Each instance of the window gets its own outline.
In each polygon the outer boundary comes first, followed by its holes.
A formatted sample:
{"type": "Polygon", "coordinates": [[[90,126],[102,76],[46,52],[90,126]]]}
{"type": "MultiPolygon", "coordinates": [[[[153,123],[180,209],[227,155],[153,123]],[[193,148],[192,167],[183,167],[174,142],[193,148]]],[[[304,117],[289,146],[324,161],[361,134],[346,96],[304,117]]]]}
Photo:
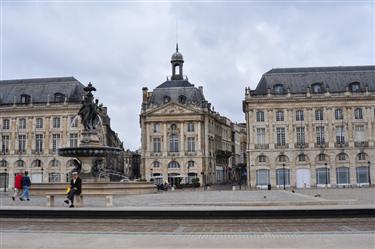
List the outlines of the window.
{"type": "Polygon", "coordinates": [[[269,171],[270,170],[264,169],[258,169],[260,170],[256,170],[256,184],[259,186],[266,185],[266,186],[270,184],[269,171]]]}
{"type": "Polygon", "coordinates": [[[276,128],[277,140],[277,146],[285,146],[286,143],[285,138],[285,128],[276,128]]]}
{"type": "Polygon", "coordinates": [[[61,181],[60,173],[49,173],[48,176],[49,182],[52,183],[56,183],[61,181]]]}
{"type": "Polygon", "coordinates": [[[58,117],[54,117],[53,120],[53,128],[60,128],[60,118],[58,117]]]}
{"type": "Polygon", "coordinates": [[[20,103],[23,104],[29,104],[31,102],[31,98],[30,96],[26,94],[22,94],[20,99],[20,103]]]}
{"type": "Polygon", "coordinates": [[[303,121],[304,119],[304,111],[302,110],[297,110],[296,113],[296,121],[303,121]]]}
{"type": "Polygon", "coordinates": [[[355,120],[356,119],[363,119],[363,113],[361,108],[356,108],[354,111],[355,120]]]}
{"type": "Polygon", "coordinates": [[[265,121],[264,116],[264,112],[262,111],[257,111],[256,114],[256,121],[259,122],[264,122],[265,121]]]}
{"type": "Polygon", "coordinates": [[[152,167],[155,168],[159,168],[160,166],[160,162],[158,161],[154,161],[152,167]]]}
{"type": "Polygon", "coordinates": [[[317,185],[326,185],[330,184],[330,172],[329,168],[320,168],[316,169],[316,177],[317,185]]]}
{"type": "Polygon", "coordinates": [[[319,145],[324,145],[325,143],[325,133],[324,128],[323,126],[319,126],[317,127],[316,128],[316,143],[319,145]]]}
{"type": "Polygon", "coordinates": [[[37,118],[36,121],[36,128],[39,129],[43,128],[43,119],[41,118],[37,118]]]}
{"type": "Polygon", "coordinates": [[[190,137],[187,139],[188,147],[188,152],[195,152],[195,139],[194,137],[190,137]]]}
{"type": "Polygon", "coordinates": [[[363,166],[361,166],[356,168],[356,173],[357,183],[360,184],[369,184],[369,167],[363,166]]]}
{"type": "Polygon", "coordinates": [[[159,138],[153,138],[153,151],[157,153],[161,151],[161,139],[159,138]]]}
{"type": "Polygon", "coordinates": [[[284,121],[284,112],[282,111],[277,111],[276,114],[276,121],[284,121]]]}
{"type": "Polygon", "coordinates": [[[3,135],[1,140],[2,142],[2,147],[1,145],[2,150],[1,150],[3,154],[8,154],[9,152],[9,142],[10,140],[9,135],[3,135]]]}
{"type": "Polygon", "coordinates": [[[177,125],[176,124],[172,124],[171,127],[171,129],[172,133],[176,133],[177,131],[177,125]]]}
{"type": "Polygon", "coordinates": [[[194,132],[194,123],[193,122],[189,122],[187,125],[187,131],[190,132],[194,132]]]}
{"type": "Polygon", "coordinates": [[[19,167],[24,167],[25,165],[24,161],[23,160],[20,160],[16,161],[16,166],[19,167]]]}
{"type": "Polygon", "coordinates": [[[177,135],[178,134],[171,134],[170,139],[170,152],[179,152],[179,141],[177,135]]]}
{"type": "Polygon", "coordinates": [[[296,130],[297,140],[297,144],[300,145],[305,145],[305,128],[303,127],[297,127],[296,130]]]}
{"type": "Polygon", "coordinates": [[[18,147],[19,153],[26,153],[26,135],[19,135],[18,138],[18,147]]]}
{"type": "Polygon", "coordinates": [[[312,92],[315,93],[322,93],[323,91],[322,83],[315,83],[313,84],[312,85],[312,92]]]}
{"type": "Polygon", "coordinates": [[[78,147],[78,134],[74,133],[71,133],[69,139],[70,147],[78,147]]]}
{"type": "Polygon", "coordinates": [[[50,162],[51,167],[58,167],[60,163],[59,162],[58,160],[54,159],[50,162]]]}
{"type": "Polygon", "coordinates": [[[359,92],[360,90],[360,83],[358,82],[354,82],[350,84],[349,83],[349,88],[351,92],[359,92]]]}
{"type": "Polygon", "coordinates": [[[318,161],[322,162],[325,161],[326,161],[326,155],[322,153],[318,155],[318,161]]]}
{"type": "Polygon", "coordinates": [[[35,140],[36,144],[35,145],[35,149],[37,153],[43,152],[43,135],[41,134],[36,134],[35,136],[35,140]]]}
{"type": "Polygon", "coordinates": [[[65,95],[61,93],[55,93],[54,96],[54,102],[64,102],[65,100],[65,95]]]}
{"type": "Polygon", "coordinates": [[[302,154],[298,155],[298,161],[301,162],[305,162],[306,160],[306,155],[305,154],[302,154]]]}
{"type": "Polygon", "coordinates": [[[364,126],[362,125],[357,125],[356,127],[355,125],[354,140],[357,142],[361,142],[365,141],[364,130],[364,126]]]}
{"type": "Polygon", "coordinates": [[[364,152],[360,153],[357,155],[357,158],[359,161],[363,161],[367,159],[367,157],[366,153],[362,153],[364,152]]]}
{"type": "Polygon", "coordinates": [[[347,157],[345,153],[340,153],[338,156],[338,160],[341,161],[346,161],[347,159],[347,157]]]}
{"type": "Polygon", "coordinates": [[[60,134],[52,134],[52,149],[55,154],[59,148],[60,144],[60,134]]]}
{"type": "Polygon", "coordinates": [[[342,120],[343,118],[343,110],[341,109],[336,109],[335,112],[335,119],[338,120],[342,120]]]}
{"type": "Polygon", "coordinates": [[[7,167],[7,163],[8,164],[6,160],[4,159],[3,158],[0,162],[0,167],[7,167]]]}
{"type": "Polygon", "coordinates": [[[320,121],[322,121],[324,119],[323,110],[316,110],[315,113],[315,120],[320,121]]]}
{"type": "Polygon", "coordinates": [[[188,165],[187,165],[189,169],[195,166],[195,162],[191,160],[189,162],[188,160],[188,165]]]}
{"type": "Polygon", "coordinates": [[[265,155],[260,155],[258,158],[259,163],[265,163],[267,159],[265,155]]]}
{"type": "Polygon", "coordinates": [[[78,126],[78,117],[71,117],[70,120],[70,127],[73,128],[77,128],[78,126]]]}
{"type": "Polygon", "coordinates": [[[257,139],[256,137],[257,141],[256,140],[257,144],[261,145],[266,143],[265,140],[265,136],[266,136],[265,132],[265,128],[257,128],[257,139]]]}
{"type": "Polygon", "coordinates": [[[336,143],[341,145],[345,144],[345,135],[344,126],[337,126],[336,129],[336,143]]]}
{"type": "Polygon", "coordinates": [[[347,167],[338,167],[340,168],[336,168],[336,174],[337,184],[342,185],[346,185],[350,183],[349,172],[349,168],[347,167]]]}
{"type": "Polygon", "coordinates": [[[169,96],[165,96],[163,97],[164,103],[166,103],[170,102],[170,97],[169,96]]]}
{"type": "Polygon", "coordinates": [[[26,119],[25,118],[21,118],[20,120],[19,118],[19,129],[26,129],[26,119]]]}
{"type": "Polygon", "coordinates": [[[8,119],[3,119],[3,129],[6,130],[10,129],[10,120],[8,119]]]}
{"type": "Polygon", "coordinates": [[[278,158],[278,162],[287,162],[287,157],[284,155],[279,155],[278,158]]]}
{"type": "Polygon", "coordinates": [[[160,133],[160,123],[154,123],[153,128],[153,132],[156,133],[160,133]]]}
{"type": "Polygon", "coordinates": [[[182,95],[179,96],[179,101],[181,104],[185,104],[186,102],[186,96],[182,95]]]}
{"type": "Polygon", "coordinates": [[[172,161],[168,164],[168,168],[180,168],[180,164],[176,161],[172,161]]]}
{"type": "Polygon", "coordinates": [[[283,94],[284,92],[284,88],[282,84],[277,84],[273,86],[274,92],[274,94],[279,95],[279,94],[283,94]]]}
{"type": "Polygon", "coordinates": [[[41,160],[37,159],[32,162],[32,167],[41,167],[42,163],[41,160]]]}
{"type": "Polygon", "coordinates": [[[282,186],[285,185],[285,186],[290,185],[290,170],[288,169],[277,169],[276,172],[276,185],[282,186]],[[285,178],[285,182],[284,180],[285,178]]]}

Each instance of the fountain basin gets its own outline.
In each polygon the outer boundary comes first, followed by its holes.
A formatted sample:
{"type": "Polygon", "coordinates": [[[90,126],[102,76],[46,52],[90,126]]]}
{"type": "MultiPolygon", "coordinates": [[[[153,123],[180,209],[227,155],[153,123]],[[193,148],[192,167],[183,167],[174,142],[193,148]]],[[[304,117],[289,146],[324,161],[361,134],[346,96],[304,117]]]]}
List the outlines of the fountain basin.
{"type": "Polygon", "coordinates": [[[60,148],[58,151],[59,156],[70,157],[78,157],[76,158],[85,157],[98,157],[98,158],[112,155],[116,155],[120,154],[121,150],[121,149],[116,147],[102,146],[82,146],[78,147],[72,147],[60,148]]]}

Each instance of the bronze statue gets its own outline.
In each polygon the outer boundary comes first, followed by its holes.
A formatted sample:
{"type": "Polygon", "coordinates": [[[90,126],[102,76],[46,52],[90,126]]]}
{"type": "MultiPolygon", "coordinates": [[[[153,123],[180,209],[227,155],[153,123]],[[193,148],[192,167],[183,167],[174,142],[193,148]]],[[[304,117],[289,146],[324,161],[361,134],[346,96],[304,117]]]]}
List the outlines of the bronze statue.
{"type": "Polygon", "coordinates": [[[78,113],[79,116],[80,114],[82,124],[83,124],[85,130],[95,130],[97,126],[100,121],[100,117],[99,116],[102,111],[102,107],[98,105],[98,100],[94,101],[92,91],[96,91],[96,88],[92,86],[91,82],[90,82],[87,87],[83,88],[86,93],[82,102],[82,105],[78,113]]]}

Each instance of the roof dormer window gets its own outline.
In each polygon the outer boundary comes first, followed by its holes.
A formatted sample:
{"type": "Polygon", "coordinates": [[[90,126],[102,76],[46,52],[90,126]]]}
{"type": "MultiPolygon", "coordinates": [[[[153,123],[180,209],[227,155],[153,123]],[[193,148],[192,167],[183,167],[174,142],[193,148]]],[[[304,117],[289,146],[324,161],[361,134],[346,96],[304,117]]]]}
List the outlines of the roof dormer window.
{"type": "Polygon", "coordinates": [[[315,83],[311,85],[312,92],[315,93],[322,93],[323,91],[323,84],[321,83],[315,83]]]}
{"type": "Polygon", "coordinates": [[[275,86],[274,84],[273,91],[274,89],[274,94],[276,94],[280,95],[284,93],[284,88],[282,84],[276,84],[275,86]]]}
{"type": "Polygon", "coordinates": [[[186,102],[186,96],[182,95],[179,96],[179,101],[181,104],[185,104],[186,102]]]}
{"type": "Polygon", "coordinates": [[[54,102],[64,102],[65,100],[65,95],[61,93],[55,93],[54,96],[54,102]]]}
{"type": "Polygon", "coordinates": [[[349,88],[351,92],[359,92],[361,90],[360,87],[360,83],[358,82],[353,82],[349,84],[349,88]]]}
{"type": "Polygon", "coordinates": [[[166,103],[170,102],[170,97],[168,96],[164,96],[163,99],[164,103],[166,103]]]}
{"type": "Polygon", "coordinates": [[[21,96],[20,103],[23,104],[29,104],[31,101],[31,96],[26,94],[22,94],[21,96]]]}

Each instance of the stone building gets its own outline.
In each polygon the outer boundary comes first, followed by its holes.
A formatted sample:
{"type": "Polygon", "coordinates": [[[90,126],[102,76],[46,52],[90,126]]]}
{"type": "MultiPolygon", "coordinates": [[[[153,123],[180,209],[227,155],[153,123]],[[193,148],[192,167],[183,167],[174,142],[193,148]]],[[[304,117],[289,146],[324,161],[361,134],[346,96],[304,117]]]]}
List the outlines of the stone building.
{"type": "Polygon", "coordinates": [[[231,180],[235,183],[240,184],[245,184],[247,179],[246,163],[247,163],[246,157],[247,151],[246,152],[247,144],[246,123],[232,123],[232,137],[233,145],[231,161],[232,163],[232,169],[231,180]]]}
{"type": "Polygon", "coordinates": [[[263,75],[255,90],[246,89],[245,98],[243,108],[246,117],[248,140],[248,183],[250,187],[265,188],[269,183],[273,187],[283,188],[288,187],[306,188],[315,187],[334,187],[367,186],[374,183],[375,177],[375,66],[355,66],[351,67],[329,67],[272,69],[263,75]]]}
{"type": "Polygon", "coordinates": [[[204,96],[202,87],[194,87],[183,74],[183,57],[176,46],[176,51],[171,57],[172,77],[151,91],[143,87],[143,99],[140,117],[142,152],[141,163],[141,176],[147,180],[153,179],[156,183],[168,182],[174,185],[177,181],[190,182],[194,178],[198,177],[201,184],[213,184],[227,181],[231,165],[228,160],[232,154],[232,142],[231,121],[213,110],[204,96]]]}
{"type": "Polygon", "coordinates": [[[130,179],[137,179],[141,177],[140,172],[140,168],[141,156],[139,152],[137,151],[131,151],[129,149],[125,151],[124,152],[124,174],[130,179]]]}
{"type": "MultiPolygon", "coordinates": [[[[62,77],[58,78],[51,78],[8,80],[0,81],[0,188],[4,188],[5,180],[9,188],[13,185],[14,173],[21,171],[29,171],[33,182],[67,182],[69,172],[77,161],[73,158],[60,157],[57,153],[58,148],[69,146],[74,147],[80,145],[80,135],[83,128],[77,115],[84,94],[83,85],[73,77],[62,77]]],[[[111,146],[121,146],[120,140],[110,127],[110,120],[106,112],[106,107],[102,107],[104,111],[100,135],[100,140],[103,144],[111,146]]],[[[111,158],[103,161],[108,167],[121,168],[121,158],[111,158]]]]}

